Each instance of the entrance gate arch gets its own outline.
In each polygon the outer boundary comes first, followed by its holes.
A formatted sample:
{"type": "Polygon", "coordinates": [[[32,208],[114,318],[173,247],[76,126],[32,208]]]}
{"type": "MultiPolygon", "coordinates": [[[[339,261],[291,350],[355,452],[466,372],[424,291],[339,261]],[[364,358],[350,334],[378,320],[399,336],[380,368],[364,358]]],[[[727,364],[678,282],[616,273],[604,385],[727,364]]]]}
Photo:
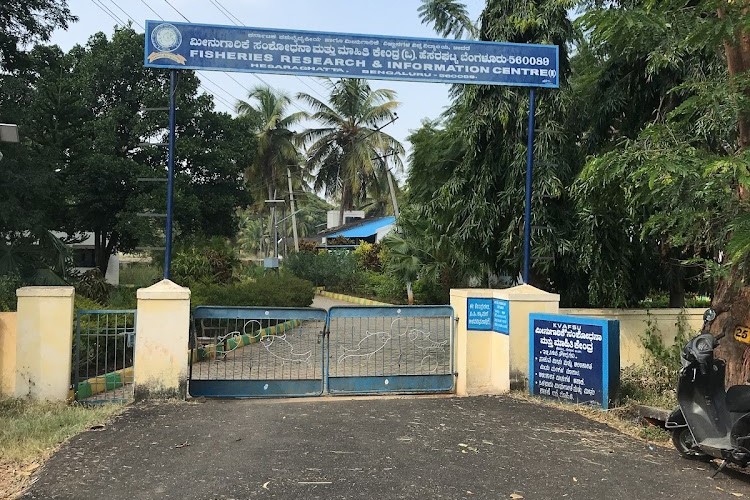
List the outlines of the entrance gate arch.
{"type": "Polygon", "coordinates": [[[170,70],[170,83],[166,237],[164,277],[170,278],[172,235],[172,200],[174,169],[175,104],[176,70],[184,69],[226,71],[340,78],[354,78],[459,84],[516,86],[530,88],[525,207],[523,281],[528,283],[530,260],[531,202],[536,88],[559,88],[559,47],[550,45],[384,36],[213,25],[167,21],[145,20],[144,66],[170,70]]]}

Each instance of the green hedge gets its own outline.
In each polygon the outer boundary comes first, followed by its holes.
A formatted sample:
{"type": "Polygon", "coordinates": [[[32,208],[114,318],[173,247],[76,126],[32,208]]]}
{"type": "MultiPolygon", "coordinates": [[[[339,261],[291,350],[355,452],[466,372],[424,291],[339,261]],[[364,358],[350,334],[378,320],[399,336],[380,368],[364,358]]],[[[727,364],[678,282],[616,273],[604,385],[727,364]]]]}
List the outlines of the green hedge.
{"type": "Polygon", "coordinates": [[[270,273],[254,281],[245,281],[228,284],[206,284],[198,283],[191,287],[191,303],[193,307],[202,305],[221,306],[258,306],[281,307],[306,307],[312,304],[314,296],[314,285],[309,281],[287,274],[270,273]]]}
{"type": "Polygon", "coordinates": [[[360,282],[357,264],[357,256],[349,252],[342,251],[325,252],[318,253],[309,253],[301,252],[290,255],[284,262],[284,268],[296,276],[303,279],[308,280],[317,286],[324,286],[328,289],[344,292],[350,292],[356,289],[356,285],[360,282]]]}

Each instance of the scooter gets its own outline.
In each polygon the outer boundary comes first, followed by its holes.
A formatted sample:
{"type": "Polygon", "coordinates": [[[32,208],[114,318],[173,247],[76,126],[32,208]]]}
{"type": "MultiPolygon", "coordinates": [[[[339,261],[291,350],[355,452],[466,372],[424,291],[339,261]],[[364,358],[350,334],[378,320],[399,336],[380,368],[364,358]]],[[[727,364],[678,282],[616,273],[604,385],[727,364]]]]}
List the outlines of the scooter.
{"type": "Polygon", "coordinates": [[[709,309],[704,314],[702,332],[689,341],[682,350],[677,389],[678,408],[674,410],[665,423],[665,427],[671,434],[673,444],[682,456],[689,459],[710,461],[715,458],[723,460],[715,475],[729,463],[745,468],[750,462],[750,385],[737,385],[725,390],[725,361],[714,358],[714,352],[724,334],[715,337],[708,332],[709,326],[716,316],[715,310],[709,309]]]}

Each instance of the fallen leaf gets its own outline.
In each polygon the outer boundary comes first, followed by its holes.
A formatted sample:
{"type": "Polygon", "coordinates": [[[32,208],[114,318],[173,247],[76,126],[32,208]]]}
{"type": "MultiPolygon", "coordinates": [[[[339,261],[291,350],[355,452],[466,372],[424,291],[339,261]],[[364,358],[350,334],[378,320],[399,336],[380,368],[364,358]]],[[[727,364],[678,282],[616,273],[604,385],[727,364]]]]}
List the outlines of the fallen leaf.
{"type": "Polygon", "coordinates": [[[468,445],[464,443],[459,443],[458,446],[463,447],[468,447],[468,445]]]}
{"type": "Polygon", "coordinates": [[[185,447],[190,446],[190,445],[188,441],[185,441],[185,442],[181,444],[175,445],[175,448],[181,448],[185,447]]]}
{"type": "Polygon", "coordinates": [[[268,486],[270,482],[271,481],[268,481],[262,485],[262,489],[263,488],[267,490],[269,489],[268,486]]]}
{"type": "Polygon", "coordinates": [[[731,492],[730,494],[736,497],[743,497],[744,495],[744,494],[736,492],[731,492]]]}
{"type": "Polygon", "coordinates": [[[573,479],[573,482],[578,482],[577,478],[575,477],[571,478],[573,479]]]}
{"type": "Polygon", "coordinates": [[[88,430],[91,431],[102,431],[106,429],[106,426],[102,424],[98,424],[96,425],[90,426],[88,430]]]}
{"type": "Polygon", "coordinates": [[[511,499],[516,500],[522,500],[524,497],[521,495],[516,493],[512,493],[510,496],[511,499]]]}

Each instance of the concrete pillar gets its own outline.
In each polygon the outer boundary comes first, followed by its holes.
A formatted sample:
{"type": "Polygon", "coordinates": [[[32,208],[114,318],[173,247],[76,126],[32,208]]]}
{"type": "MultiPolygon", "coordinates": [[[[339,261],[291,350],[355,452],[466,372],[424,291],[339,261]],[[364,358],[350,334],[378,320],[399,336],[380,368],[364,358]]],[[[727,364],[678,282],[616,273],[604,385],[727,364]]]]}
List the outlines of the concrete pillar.
{"type": "Polygon", "coordinates": [[[17,290],[18,305],[17,310],[16,365],[15,390],[15,397],[28,397],[36,400],[65,401],[68,397],[71,373],[74,312],[74,287],[24,287],[17,290]]]}
{"type": "Polygon", "coordinates": [[[17,316],[17,312],[4,312],[0,314],[0,396],[7,397],[15,397],[16,373],[16,366],[17,316]]]}
{"type": "Polygon", "coordinates": [[[470,330],[467,320],[469,316],[467,306],[470,299],[483,299],[492,301],[494,291],[487,289],[451,289],[450,298],[456,317],[454,361],[457,374],[456,385],[456,393],[460,396],[491,394],[501,394],[509,391],[509,336],[492,331],[492,327],[485,330],[470,330]]]}
{"type": "Polygon", "coordinates": [[[527,387],[528,381],[529,346],[529,313],[543,313],[558,314],[560,295],[546,292],[529,285],[521,285],[515,287],[494,291],[494,298],[507,300],[509,304],[510,356],[510,385],[512,389],[523,389],[527,387]]]}
{"type": "Polygon", "coordinates": [[[134,364],[134,394],[136,400],[153,399],[185,398],[188,374],[188,349],[190,310],[190,290],[167,280],[163,280],[153,286],[136,291],[138,300],[136,330],[134,364]]]}

